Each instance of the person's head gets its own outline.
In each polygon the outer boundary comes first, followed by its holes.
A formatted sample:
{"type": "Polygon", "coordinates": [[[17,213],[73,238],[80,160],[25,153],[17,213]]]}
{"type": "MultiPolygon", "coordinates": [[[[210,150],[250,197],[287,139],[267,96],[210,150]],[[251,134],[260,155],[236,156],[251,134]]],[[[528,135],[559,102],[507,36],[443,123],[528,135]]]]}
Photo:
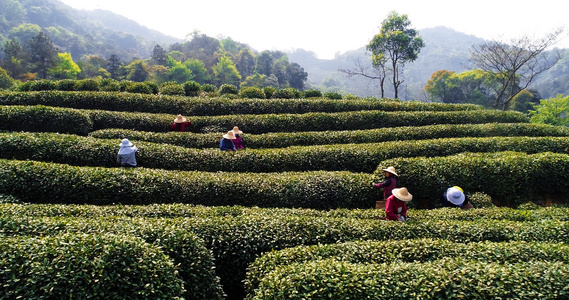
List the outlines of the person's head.
{"type": "Polygon", "coordinates": [[[413,198],[412,194],[409,193],[407,189],[408,188],[403,187],[402,188],[394,189],[392,191],[393,196],[394,195],[396,199],[400,201],[407,202],[411,201],[413,198]]]}
{"type": "Polygon", "coordinates": [[[125,139],[122,140],[120,144],[120,147],[132,147],[133,145],[129,140],[125,138],[125,139]]]}
{"type": "Polygon", "coordinates": [[[235,135],[239,135],[243,133],[237,126],[235,126],[232,131],[233,131],[235,135]]]}
{"type": "Polygon", "coordinates": [[[384,173],[386,177],[396,176],[397,178],[398,174],[396,172],[394,167],[392,166],[387,167],[389,168],[383,169],[382,170],[384,173]]]}
{"type": "Polygon", "coordinates": [[[235,135],[233,131],[228,131],[227,134],[223,135],[223,138],[232,140],[236,139],[235,135]]]}
{"type": "Polygon", "coordinates": [[[184,123],[188,120],[186,118],[181,115],[177,115],[175,119],[174,118],[174,123],[184,123]]]}
{"type": "Polygon", "coordinates": [[[446,199],[451,203],[460,207],[462,207],[463,204],[465,200],[465,195],[460,187],[452,187],[447,189],[446,194],[446,199]]]}

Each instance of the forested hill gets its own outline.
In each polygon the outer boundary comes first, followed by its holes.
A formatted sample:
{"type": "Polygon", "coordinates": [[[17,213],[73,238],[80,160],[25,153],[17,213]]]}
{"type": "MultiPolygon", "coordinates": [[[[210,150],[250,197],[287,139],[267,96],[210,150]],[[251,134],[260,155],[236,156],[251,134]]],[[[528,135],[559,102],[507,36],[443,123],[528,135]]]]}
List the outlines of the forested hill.
{"type": "Polygon", "coordinates": [[[147,28],[131,20],[108,11],[99,10],[91,11],[76,10],[56,0],[0,0],[0,45],[6,40],[16,37],[24,41],[29,39],[36,34],[38,29],[45,31],[52,41],[61,51],[70,53],[75,61],[79,59],[85,54],[94,54],[109,58],[111,54],[115,54],[127,62],[134,57],[139,58],[146,58],[150,56],[153,48],[156,44],[167,45],[180,41],[175,38],[147,28]]]}

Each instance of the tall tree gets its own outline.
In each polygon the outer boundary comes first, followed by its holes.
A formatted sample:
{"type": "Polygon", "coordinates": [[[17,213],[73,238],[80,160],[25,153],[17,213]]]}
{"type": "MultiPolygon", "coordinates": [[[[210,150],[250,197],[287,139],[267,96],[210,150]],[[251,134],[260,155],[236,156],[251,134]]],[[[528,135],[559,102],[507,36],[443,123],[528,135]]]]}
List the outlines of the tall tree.
{"type": "Polygon", "coordinates": [[[486,71],[495,73],[500,84],[493,106],[505,110],[507,109],[510,102],[518,93],[527,88],[534,79],[538,75],[554,66],[562,57],[561,51],[557,49],[547,53],[543,51],[556,43],[565,29],[559,28],[541,38],[534,39],[527,36],[511,39],[508,43],[501,41],[493,40],[477,45],[472,46],[471,51],[471,61],[479,68],[486,71]]]}
{"type": "Polygon", "coordinates": [[[289,86],[298,90],[304,90],[304,85],[307,79],[308,75],[308,73],[297,63],[292,62],[288,65],[286,69],[287,76],[289,80],[289,86]]]}
{"type": "Polygon", "coordinates": [[[120,61],[120,59],[116,54],[112,54],[108,60],[108,64],[107,69],[110,74],[111,74],[111,78],[117,80],[119,79],[119,70],[122,65],[120,61]]]}
{"type": "Polygon", "coordinates": [[[152,55],[152,60],[155,64],[159,65],[166,66],[168,58],[168,56],[165,50],[159,45],[155,45],[152,55]]]}
{"type": "Polygon", "coordinates": [[[229,57],[225,56],[219,57],[219,62],[214,66],[213,70],[215,78],[217,85],[221,86],[223,84],[231,84],[239,87],[239,84],[241,77],[234,64],[229,57]]]}
{"type": "Polygon", "coordinates": [[[569,96],[565,96],[559,93],[555,98],[541,100],[539,104],[533,104],[534,110],[530,110],[529,113],[531,117],[530,119],[532,123],[539,123],[564,126],[569,126],[569,96]]]}
{"type": "Polygon", "coordinates": [[[256,65],[255,72],[263,75],[270,76],[272,73],[272,68],[274,59],[270,51],[265,50],[260,53],[256,58],[256,65]]]}
{"type": "Polygon", "coordinates": [[[381,98],[385,98],[385,80],[387,77],[387,72],[385,56],[384,55],[380,56],[377,56],[372,63],[372,66],[370,66],[361,60],[356,58],[353,62],[355,67],[348,69],[344,69],[340,68],[338,71],[345,74],[348,78],[356,76],[361,76],[367,78],[371,81],[377,80],[380,90],[380,94],[381,98]]]}
{"type": "Polygon", "coordinates": [[[379,34],[375,35],[371,42],[366,47],[372,54],[372,60],[374,64],[385,60],[389,66],[392,76],[391,80],[394,88],[394,98],[398,98],[398,90],[403,81],[399,78],[405,64],[416,60],[420,51],[424,47],[424,43],[417,30],[410,28],[411,24],[406,14],[400,15],[396,12],[392,11],[385,20],[383,20],[379,34]]]}
{"type": "Polygon", "coordinates": [[[28,42],[30,49],[30,54],[31,58],[30,60],[34,66],[34,70],[38,73],[39,78],[46,79],[48,74],[48,70],[56,65],[58,59],[57,50],[52,42],[43,32],[40,32],[28,42]]]}
{"type": "Polygon", "coordinates": [[[48,71],[52,78],[57,79],[76,79],[78,74],[81,70],[77,64],[73,61],[69,53],[58,53],[58,58],[54,67],[48,70],[48,71]]]}
{"type": "Polygon", "coordinates": [[[150,74],[149,73],[148,67],[144,61],[140,60],[134,60],[126,67],[128,71],[127,78],[127,80],[129,80],[137,82],[143,82],[147,80],[150,74]]]}
{"type": "Polygon", "coordinates": [[[29,53],[27,49],[20,43],[18,39],[14,38],[7,41],[4,45],[4,54],[3,58],[2,63],[3,68],[14,78],[19,78],[21,74],[25,73],[27,70],[27,63],[29,60],[29,53]]]}
{"type": "Polygon", "coordinates": [[[244,48],[240,50],[240,51],[235,62],[238,70],[240,74],[244,77],[248,77],[254,74],[255,68],[255,59],[254,55],[251,51],[251,50],[247,48],[244,48]]]}

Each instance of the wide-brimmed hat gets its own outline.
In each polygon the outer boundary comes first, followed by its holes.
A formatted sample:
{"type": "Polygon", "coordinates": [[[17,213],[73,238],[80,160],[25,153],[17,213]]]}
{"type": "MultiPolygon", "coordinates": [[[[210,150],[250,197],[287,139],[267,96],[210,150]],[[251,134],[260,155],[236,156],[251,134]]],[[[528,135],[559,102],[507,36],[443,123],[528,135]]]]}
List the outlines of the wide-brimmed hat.
{"type": "Polygon", "coordinates": [[[236,139],[235,135],[233,131],[228,131],[227,134],[223,135],[223,138],[234,140],[232,139],[236,139]]]}
{"type": "Polygon", "coordinates": [[[235,126],[232,131],[235,133],[233,134],[242,134],[243,132],[239,130],[240,129],[236,126],[235,126]]]}
{"type": "Polygon", "coordinates": [[[460,205],[464,203],[465,197],[464,193],[456,187],[452,187],[447,189],[446,193],[446,197],[448,201],[455,205],[460,205]]]}
{"type": "Polygon", "coordinates": [[[382,170],[382,171],[391,173],[392,174],[396,176],[398,176],[398,174],[396,172],[394,167],[392,166],[387,167],[389,168],[383,169],[382,170]]]}
{"type": "Polygon", "coordinates": [[[174,120],[175,123],[183,123],[187,122],[186,118],[181,115],[177,115],[175,119],[174,120]]]}
{"type": "Polygon", "coordinates": [[[127,139],[123,139],[120,144],[121,147],[130,147],[134,145],[127,139]]]}
{"type": "Polygon", "coordinates": [[[413,197],[408,191],[407,188],[403,187],[402,188],[394,189],[392,190],[392,194],[398,199],[405,202],[411,201],[413,197]]]}

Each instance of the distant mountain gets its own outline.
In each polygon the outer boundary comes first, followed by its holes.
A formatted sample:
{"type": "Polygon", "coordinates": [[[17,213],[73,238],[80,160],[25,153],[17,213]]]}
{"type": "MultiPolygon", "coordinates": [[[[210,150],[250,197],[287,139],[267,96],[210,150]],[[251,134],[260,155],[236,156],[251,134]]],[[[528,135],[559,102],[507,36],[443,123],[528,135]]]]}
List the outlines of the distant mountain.
{"type": "Polygon", "coordinates": [[[21,38],[31,34],[30,31],[42,29],[60,50],[71,54],[74,60],[78,60],[85,54],[95,54],[108,58],[112,54],[116,54],[124,61],[129,61],[133,58],[148,58],[156,44],[165,45],[181,41],[175,38],[147,28],[131,20],[108,11],[98,10],[90,11],[76,10],[57,0],[0,0],[0,42],[15,37],[21,38]]]}

